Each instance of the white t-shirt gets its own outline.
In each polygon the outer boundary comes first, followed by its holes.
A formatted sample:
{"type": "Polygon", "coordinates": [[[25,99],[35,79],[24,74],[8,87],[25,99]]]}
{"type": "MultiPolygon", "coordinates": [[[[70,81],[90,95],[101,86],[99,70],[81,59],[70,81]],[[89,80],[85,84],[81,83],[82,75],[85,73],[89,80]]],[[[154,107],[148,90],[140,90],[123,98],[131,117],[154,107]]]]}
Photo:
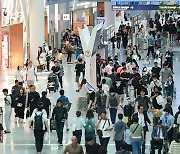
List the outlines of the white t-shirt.
{"type": "Polygon", "coordinates": [[[143,114],[138,113],[139,123],[143,128],[145,125],[144,118],[144,114],[142,113],[143,114]]]}
{"type": "Polygon", "coordinates": [[[31,69],[30,67],[27,67],[27,71],[26,72],[27,76],[27,80],[35,80],[36,70],[32,65],[31,69]]]}
{"type": "MultiPolygon", "coordinates": [[[[47,114],[45,110],[43,108],[42,112],[41,112],[36,109],[35,108],[31,116],[31,121],[32,119],[33,123],[35,122],[35,118],[36,114],[38,115],[42,114],[43,128],[44,131],[45,129],[45,123],[47,120],[47,114]]],[[[33,128],[34,130],[34,126],[33,124],[33,128]]]]}
{"type": "Polygon", "coordinates": [[[105,70],[107,73],[108,74],[112,74],[112,69],[113,67],[108,64],[105,69],[105,70]]]}
{"type": "Polygon", "coordinates": [[[107,96],[109,91],[109,86],[105,84],[102,84],[102,89],[107,96]]]}
{"type": "Polygon", "coordinates": [[[20,70],[19,72],[18,69],[15,73],[15,76],[16,80],[20,81],[18,82],[23,82],[23,76],[24,76],[22,71],[20,70]]]}
{"type": "Polygon", "coordinates": [[[103,134],[103,137],[101,138],[111,137],[111,131],[103,131],[106,130],[108,127],[108,129],[112,128],[112,125],[111,120],[107,119],[108,120],[101,120],[100,124],[99,125],[98,129],[102,130],[103,134]],[[104,127],[103,128],[103,126],[104,126],[104,127]]]}

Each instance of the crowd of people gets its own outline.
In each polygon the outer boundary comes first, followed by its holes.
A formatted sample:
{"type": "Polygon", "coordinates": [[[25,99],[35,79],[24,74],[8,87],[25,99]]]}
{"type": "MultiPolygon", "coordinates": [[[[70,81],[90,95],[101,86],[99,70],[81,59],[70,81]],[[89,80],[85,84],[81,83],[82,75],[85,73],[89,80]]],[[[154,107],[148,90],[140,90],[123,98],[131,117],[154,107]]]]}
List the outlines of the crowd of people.
{"type": "MultiPolygon", "coordinates": [[[[60,85],[60,96],[57,100],[55,106],[52,110],[52,105],[50,100],[47,96],[47,91],[42,91],[42,97],[36,90],[34,83],[38,81],[37,70],[32,64],[32,60],[28,60],[25,68],[26,74],[24,78],[22,66],[18,66],[15,75],[15,84],[12,88],[11,93],[7,89],[3,89],[5,108],[5,134],[11,133],[11,115],[14,107],[16,123],[25,123],[25,118],[29,118],[29,128],[33,128],[37,153],[41,153],[43,146],[43,142],[44,134],[55,128],[57,135],[57,139],[59,146],[63,146],[64,126],[66,126],[66,131],[72,130],[72,143],[65,147],[64,154],[85,154],[84,149],[81,143],[82,136],[85,136],[85,148],[87,154],[104,154],[109,153],[108,148],[110,138],[113,138],[117,154],[125,153],[142,154],[146,154],[147,135],[151,126],[153,127],[150,144],[151,148],[150,153],[154,154],[157,148],[159,154],[163,152],[171,154],[177,154],[180,149],[180,105],[176,114],[173,113],[172,103],[176,95],[175,84],[173,78],[173,51],[171,46],[167,51],[161,51],[161,47],[175,42],[173,33],[169,32],[173,29],[164,29],[173,25],[177,29],[176,33],[179,39],[179,27],[178,23],[180,18],[172,20],[170,16],[167,18],[168,22],[168,26],[166,26],[166,20],[161,29],[159,24],[162,20],[156,13],[156,23],[151,19],[149,22],[148,51],[144,61],[139,51],[141,50],[141,41],[136,45],[132,46],[129,42],[129,38],[132,26],[121,23],[117,36],[111,39],[113,43],[113,48],[116,48],[114,42],[117,41],[117,48],[119,49],[121,45],[119,40],[123,39],[123,45],[126,61],[120,63],[118,56],[110,57],[106,60],[102,59],[101,55],[97,53],[96,62],[97,88],[91,86],[85,78],[85,62],[82,55],[82,48],[79,37],[67,28],[63,39],[66,43],[65,50],[67,53],[67,64],[71,63],[71,57],[75,47],[77,63],[74,70],[76,78],[78,99],[76,103],[77,107],[74,118],[69,122],[68,116],[71,109],[71,104],[63,89],[63,83],[64,69],[62,61],[63,56],[61,51],[53,58],[54,66],[50,69],[49,62],[52,56],[52,50],[49,46],[48,53],[45,55],[47,63],[47,69],[57,77],[56,84],[60,85]],[[169,43],[165,41],[165,30],[170,39],[169,43]],[[27,83],[27,88],[23,88],[25,80],[27,83]],[[163,37],[164,40],[160,43],[158,39],[163,37]],[[140,67],[140,62],[143,63],[143,68],[140,67]],[[152,55],[152,61],[150,58],[150,52],[152,55]]],[[[3,142],[3,127],[0,123],[0,141],[3,142]]],[[[41,46],[38,51],[38,59],[40,65],[40,59],[43,52],[41,46]]],[[[139,32],[144,32],[144,27],[140,25],[139,32]]]]}

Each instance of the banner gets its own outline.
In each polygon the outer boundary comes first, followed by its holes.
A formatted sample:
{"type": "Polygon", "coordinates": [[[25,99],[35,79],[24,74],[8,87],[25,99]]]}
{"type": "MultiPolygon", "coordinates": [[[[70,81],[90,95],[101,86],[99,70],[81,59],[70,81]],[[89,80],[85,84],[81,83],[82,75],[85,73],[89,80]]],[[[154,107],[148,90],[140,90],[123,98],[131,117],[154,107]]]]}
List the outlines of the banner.
{"type": "Polygon", "coordinates": [[[65,2],[69,3],[70,0],[46,0],[46,4],[49,5],[57,4],[60,3],[65,2]]]}

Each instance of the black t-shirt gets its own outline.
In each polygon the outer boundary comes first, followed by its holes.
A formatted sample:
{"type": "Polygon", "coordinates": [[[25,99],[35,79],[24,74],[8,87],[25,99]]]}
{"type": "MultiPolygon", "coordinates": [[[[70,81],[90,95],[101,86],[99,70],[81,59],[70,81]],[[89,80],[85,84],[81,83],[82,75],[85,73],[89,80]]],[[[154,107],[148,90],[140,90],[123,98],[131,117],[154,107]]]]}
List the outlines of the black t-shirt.
{"type": "Polygon", "coordinates": [[[54,73],[58,72],[59,70],[60,72],[60,67],[58,65],[57,67],[53,66],[51,69],[53,72],[54,73]]]}
{"type": "Polygon", "coordinates": [[[80,73],[83,72],[85,67],[84,64],[76,64],[75,68],[77,71],[76,72],[76,76],[80,76],[80,73]]]}
{"type": "Polygon", "coordinates": [[[88,144],[86,148],[86,152],[89,154],[98,154],[99,148],[100,150],[100,145],[96,143],[95,142],[93,146],[92,144],[92,146],[88,144]]]}
{"type": "Polygon", "coordinates": [[[155,68],[154,66],[152,69],[152,74],[155,74],[157,76],[158,80],[160,75],[159,74],[161,70],[161,68],[159,67],[155,68]]]}
{"type": "Polygon", "coordinates": [[[39,100],[39,102],[42,102],[43,104],[44,109],[47,111],[49,110],[49,105],[50,107],[51,103],[49,99],[45,97],[41,97],[39,100]]]}
{"type": "Polygon", "coordinates": [[[4,130],[2,124],[0,122],[0,132],[4,130]]]}

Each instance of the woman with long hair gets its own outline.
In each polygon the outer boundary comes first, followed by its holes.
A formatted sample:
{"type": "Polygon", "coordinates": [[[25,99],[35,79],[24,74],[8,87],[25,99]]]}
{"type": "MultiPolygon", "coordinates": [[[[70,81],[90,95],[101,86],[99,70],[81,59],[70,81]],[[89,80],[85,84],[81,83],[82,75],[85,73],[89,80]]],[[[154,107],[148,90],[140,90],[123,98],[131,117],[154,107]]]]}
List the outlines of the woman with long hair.
{"type": "Polygon", "coordinates": [[[18,119],[19,117],[19,122],[21,123],[25,122],[23,121],[24,117],[24,113],[25,107],[26,97],[24,93],[24,88],[21,88],[19,91],[19,95],[17,96],[16,103],[15,114],[16,112],[15,118],[16,116],[16,123],[18,119]]]}
{"type": "Polygon", "coordinates": [[[82,79],[82,81],[79,88],[79,92],[78,105],[78,110],[81,111],[86,111],[87,109],[87,96],[88,90],[85,85],[87,82],[87,80],[86,79],[82,79]]]}
{"type": "Polygon", "coordinates": [[[15,79],[18,80],[20,86],[23,86],[24,79],[23,70],[22,72],[22,67],[20,66],[18,66],[16,71],[15,74],[15,79]]]}

